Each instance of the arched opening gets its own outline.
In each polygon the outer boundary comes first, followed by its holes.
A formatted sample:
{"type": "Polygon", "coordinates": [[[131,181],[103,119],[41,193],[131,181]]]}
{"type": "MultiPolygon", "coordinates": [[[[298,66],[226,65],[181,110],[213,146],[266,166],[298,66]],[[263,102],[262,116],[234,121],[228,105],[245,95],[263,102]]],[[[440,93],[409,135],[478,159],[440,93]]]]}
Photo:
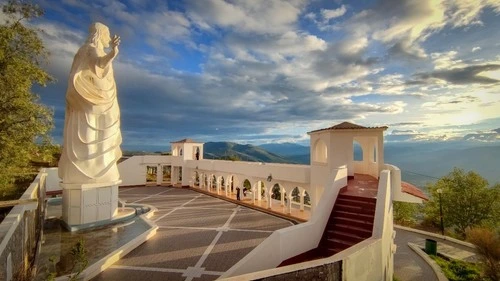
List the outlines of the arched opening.
{"type": "Polygon", "coordinates": [[[181,182],[182,182],[182,166],[180,166],[179,169],[178,181],[181,182]]]}
{"type": "Polygon", "coordinates": [[[291,197],[292,195],[292,201],[298,203],[300,203],[300,198],[301,196],[300,191],[298,187],[295,187],[292,192],[291,197]]]}
{"type": "Polygon", "coordinates": [[[182,147],[179,151],[179,155],[182,156],[183,155],[183,151],[182,147]]]}
{"type": "Polygon", "coordinates": [[[163,169],[162,178],[162,182],[170,184],[171,182],[171,170],[172,170],[170,165],[165,165],[161,168],[163,169]]]}
{"type": "Polygon", "coordinates": [[[377,145],[374,145],[373,152],[373,162],[377,162],[377,145]]]}
{"type": "Polygon", "coordinates": [[[224,177],[221,176],[219,179],[220,183],[220,186],[221,190],[225,192],[225,182],[224,177]]]}
{"type": "Polygon", "coordinates": [[[311,200],[310,196],[307,191],[304,190],[304,205],[310,206],[311,204],[311,200]]]}
{"type": "Polygon", "coordinates": [[[211,190],[214,191],[216,190],[217,186],[217,180],[215,175],[212,175],[211,178],[211,190]]]}
{"type": "Polygon", "coordinates": [[[264,183],[265,182],[261,182],[261,189],[260,193],[261,197],[264,201],[268,201],[267,198],[268,192],[266,187],[264,183]]]}
{"type": "Polygon", "coordinates": [[[353,160],[356,161],[363,161],[363,149],[361,145],[356,141],[354,139],[353,144],[353,160]]]}
{"type": "Polygon", "coordinates": [[[228,194],[232,195],[233,193],[235,196],[237,191],[236,188],[240,188],[240,194],[241,196],[242,189],[241,184],[237,176],[233,175],[230,175],[228,179],[229,187],[228,194]]]}
{"type": "Polygon", "coordinates": [[[242,198],[244,198],[248,196],[250,196],[250,194],[252,191],[252,187],[250,181],[247,179],[245,179],[243,183],[243,187],[241,193],[242,191],[242,198]]]}
{"type": "Polygon", "coordinates": [[[326,163],[327,161],[327,147],[323,140],[319,139],[315,142],[315,143],[313,151],[313,161],[322,163],[326,163]]]}
{"type": "Polygon", "coordinates": [[[156,183],[157,177],[157,166],[147,166],[146,181],[146,183],[156,183]]]}
{"type": "Polygon", "coordinates": [[[194,185],[195,187],[199,187],[200,185],[200,176],[198,172],[196,170],[195,172],[194,181],[194,185]]]}
{"type": "Polygon", "coordinates": [[[199,147],[196,147],[195,154],[195,159],[198,160],[200,159],[200,151],[199,147]]]}
{"type": "Polygon", "coordinates": [[[279,184],[275,184],[272,189],[272,191],[271,198],[275,200],[281,200],[281,188],[279,184]]]}

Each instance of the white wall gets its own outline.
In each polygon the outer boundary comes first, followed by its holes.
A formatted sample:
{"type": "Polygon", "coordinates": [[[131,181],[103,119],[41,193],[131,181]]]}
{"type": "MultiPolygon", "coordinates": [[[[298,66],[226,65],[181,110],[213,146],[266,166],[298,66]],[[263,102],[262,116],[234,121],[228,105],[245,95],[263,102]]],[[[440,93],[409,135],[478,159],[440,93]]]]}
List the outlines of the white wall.
{"type": "Polygon", "coordinates": [[[57,166],[52,168],[45,168],[46,174],[47,172],[46,183],[46,192],[57,191],[62,190],[62,189],[59,184],[61,180],[58,175],[58,170],[57,166]]]}
{"type": "Polygon", "coordinates": [[[331,180],[310,220],[307,222],[276,231],[263,242],[221,276],[223,278],[276,267],[283,261],[317,247],[323,234],[326,225],[330,216],[333,206],[338,194],[339,190],[347,184],[347,168],[344,166],[332,172],[334,176],[331,180]]]}
{"type": "Polygon", "coordinates": [[[177,157],[158,155],[144,155],[140,156],[135,156],[131,157],[124,161],[118,164],[118,168],[122,182],[120,186],[143,185],[146,183],[146,166],[158,166],[158,164],[166,164],[170,163],[172,159],[177,157]]]}
{"type": "Polygon", "coordinates": [[[310,180],[310,166],[306,165],[281,164],[271,163],[235,161],[210,160],[187,160],[185,163],[185,167],[195,170],[197,166],[199,171],[202,173],[207,173],[213,171],[213,173],[219,173],[220,175],[229,174],[245,175],[247,177],[265,179],[271,174],[272,174],[273,181],[288,181],[308,185],[310,180]]]}
{"type": "Polygon", "coordinates": [[[391,190],[394,202],[395,201],[414,203],[423,203],[423,199],[417,197],[403,192],[402,189],[401,182],[401,171],[397,166],[388,164],[385,164],[383,167],[391,172],[391,190]]]}

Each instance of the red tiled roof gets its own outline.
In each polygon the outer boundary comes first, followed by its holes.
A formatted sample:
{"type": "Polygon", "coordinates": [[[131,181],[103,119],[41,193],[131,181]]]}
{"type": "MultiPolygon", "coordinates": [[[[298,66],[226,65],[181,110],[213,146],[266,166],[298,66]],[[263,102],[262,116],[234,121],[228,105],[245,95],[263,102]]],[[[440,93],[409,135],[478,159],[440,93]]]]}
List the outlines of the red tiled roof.
{"type": "Polygon", "coordinates": [[[170,142],[173,143],[200,143],[198,142],[197,142],[189,138],[185,138],[187,139],[183,139],[178,141],[170,142]]]}
{"type": "Polygon", "coordinates": [[[424,194],[422,190],[421,190],[415,186],[409,183],[402,181],[401,183],[401,187],[403,192],[417,197],[426,200],[428,200],[428,197],[424,194]]]}
{"type": "Polygon", "coordinates": [[[341,123],[327,128],[321,129],[320,129],[308,132],[309,133],[317,132],[321,131],[330,130],[355,130],[359,129],[368,130],[376,129],[377,130],[381,129],[385,130],[389,127],[385,126],[379,127],[367,127],[348,122],[343,122],[341,123]]]}

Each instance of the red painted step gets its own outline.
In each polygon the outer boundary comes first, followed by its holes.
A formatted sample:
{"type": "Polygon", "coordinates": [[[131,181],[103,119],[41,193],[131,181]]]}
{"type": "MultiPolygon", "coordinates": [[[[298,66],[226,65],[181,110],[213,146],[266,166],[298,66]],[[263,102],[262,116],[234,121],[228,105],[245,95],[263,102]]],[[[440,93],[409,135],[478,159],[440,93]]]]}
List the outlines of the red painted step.
{"type": "Polygon", "coordinates": [[[323,236],[317,248],[283,261],[280,266],[288,265],[330,256],[340,252],[372,236],[376,204],[376,198],[359,197],[350,195],[339,194],[331,213],[323,234],[323,236]]]}

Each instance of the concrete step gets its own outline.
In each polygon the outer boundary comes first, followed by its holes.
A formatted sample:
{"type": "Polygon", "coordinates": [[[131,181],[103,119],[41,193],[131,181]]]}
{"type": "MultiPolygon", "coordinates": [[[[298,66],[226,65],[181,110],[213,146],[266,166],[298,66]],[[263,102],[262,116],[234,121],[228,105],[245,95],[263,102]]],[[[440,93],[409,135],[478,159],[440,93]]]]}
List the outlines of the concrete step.
{"type": "Polygon", "coordinates": [[[376,206],[375,202],[369,202],[352,200],[341,198],[337,198],[335,205],[336,204],[347,205],[360,207],[362,208],[366,208],[375,210],[376,206]]]}
{"type": "Polygon", "coordinates": [[[366,238],[368,238],[372,236],[372,231],[370,230],[355,227],[347,225],[337,224],[333,225],[329,225],[327,229],[325,234],[328,235],[332,232],[337,231],[339,231],[345,233],[349,233],[356,236],[366,238]]]}
{"type": "Polygon", "coordinates": [[[342,225],[346,225],[359,228],[361,229],[365,229],[371,231],[372,231],[373,227],[373,221],[353,219],[341,217],[336,216],[338,217],[334,217],[330,222],[329,220],[329,225],[335,225],[339,224],[342,225]]]}
{"type": "Polygon", "coordinates": [[[337,198],[337,199],[341,199],[355,201],[361,201],[371,203],[376,203],[376,198],[372,198],[366,197],[356,196],[343,194],[339,194],[337,198]]]}
{"type": "Polygon", "coordinates": [[[374,220],[374,214],[361,214],[346,212],[347,211],[336,210],[334,209],[330,218],[331,219],[332,219],[336,217],[340,217],[344,218],[351,219],[368,222],[373,222],[374,220]]]}
{"type": "Polygon", "coordinates": [[[352,213],[357,214],[359,214],[374,215],[375,210],[370,208],[365,208],[360,206],[344,204],[335,204],[333,212],[334,211],[340,211],[352,213]]]}

